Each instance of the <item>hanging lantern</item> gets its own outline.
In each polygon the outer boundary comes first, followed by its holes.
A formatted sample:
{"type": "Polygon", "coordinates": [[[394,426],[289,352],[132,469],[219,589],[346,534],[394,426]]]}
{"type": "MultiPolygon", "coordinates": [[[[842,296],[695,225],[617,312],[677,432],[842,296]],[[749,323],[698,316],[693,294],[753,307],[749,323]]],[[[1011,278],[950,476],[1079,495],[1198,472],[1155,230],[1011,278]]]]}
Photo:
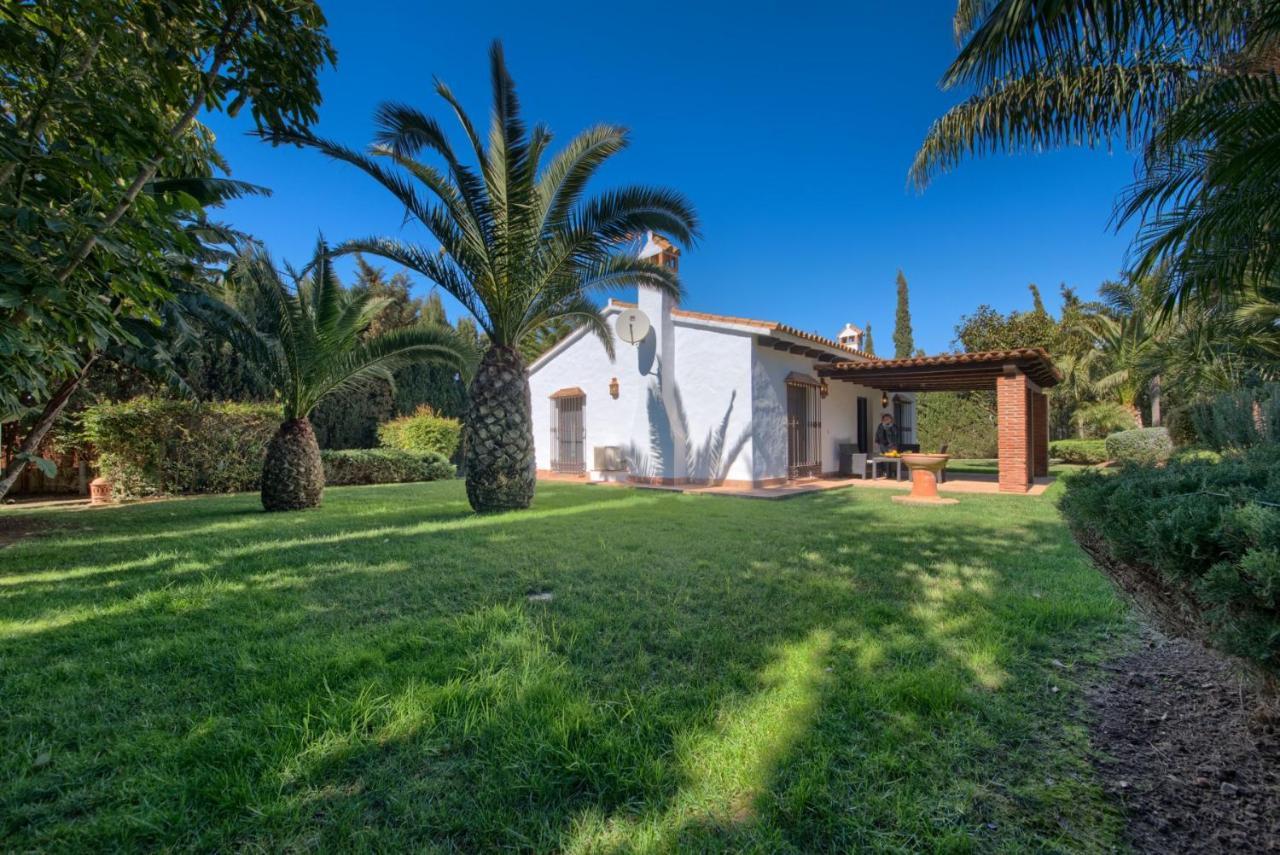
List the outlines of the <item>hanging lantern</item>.
{"type": "Polygon", "coordinates": [[[824,378],[820,380],[819,387],[819,394],[822,399],[827,399],[829,392],[829,385],[826,379],[824,378]]]}
{"type": "Polygon", "coordinates": [[[613,377],[610,382],[608,387],[610,396],[616,400],[619,396],[619,383],[617,378],[613,377]]]}
{"type": "Polygon", "coordinates": [[[887,392],[882,392],[881,403],[882,409],[886,409],[889,404],[889,400],[887,392]]]}

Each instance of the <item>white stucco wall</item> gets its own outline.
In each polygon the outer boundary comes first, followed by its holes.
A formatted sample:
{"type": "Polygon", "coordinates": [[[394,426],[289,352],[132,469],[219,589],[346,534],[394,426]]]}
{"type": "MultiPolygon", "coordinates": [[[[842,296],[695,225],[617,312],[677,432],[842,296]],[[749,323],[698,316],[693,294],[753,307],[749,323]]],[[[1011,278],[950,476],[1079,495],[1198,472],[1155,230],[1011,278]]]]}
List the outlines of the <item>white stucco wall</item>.
{"type": "MultiPolygon", "coordinates": [[[[752,363],[754,461],[753,478],[759,482],[787,476],[786,397],[785,379],[792,371],[814,376],[814,359],[757,345],[754,349],[752,363]]],[[[822,440],[821,461],[824,473],[838,471],[838,445],[857,441],[857,397],[862,396],[868,399],[868,444],[874,440],[874,432],[884,412],[892,413],[892,401],[888,408],[881,409],[882,390],[841,381],[831,381],[827,398],[821,401],[822,440]]]]}
{"type": "MultiPolygon", "coordinates": [[[[533,367],[530,377],[537,468],[551,469],[551,393],[576,386],[584,391],[584,455],[588,471],[593,467],[595,446],[615,445],[623,449],[635,475],[651,478],[687,478],[691,480],[763,481],[787,477],[785,376],[792,371],[813,375],[814,359],[758,346],[751,332],[712,328],[695,320],[679,318],[668,328],[675,346],[667,351],[674,366],[662,376],[671,377],[673,387],[664,394],[659,382],[659,347],[653,334],[638,346],[617,342],[617,361],[611,362],[595,335],[577,335],[533,367]],[[618,378],[619,398],[609,396],[610,379],[618,378]]],[[[881,415],[881,391],[834,380],[822,405],[823,471],[832,472],[838,468],[837,444],[856,441],[856,399],[860,394],[869,400],[869,442],[881,415]]]]}
{"type": "Polygon", "coordinates": [[[530,383],[537,466],[541,471],[551,468],[551,394],[563,388],[580,387],[584,392],[584,454],[590,471],[596,446],[620,445],[633,463],[634,474],[654,478],[687,478],[697,480],[751,480],[751,434],[750,335],[716,332],[677,322],[674,326],[673,390],[663,396],[658,380],[659,360],[653,340],[635,346],[617,341],[617,360],[611,363],[597,337],[583,334],[530,371],[530,383]],[[616,376],[620,393],[616,400],[609,396],[608,385],[616,376]],[[673,418],[687,426],[687,439],[680,436],[685,432],[671,427],[673,418]]]}

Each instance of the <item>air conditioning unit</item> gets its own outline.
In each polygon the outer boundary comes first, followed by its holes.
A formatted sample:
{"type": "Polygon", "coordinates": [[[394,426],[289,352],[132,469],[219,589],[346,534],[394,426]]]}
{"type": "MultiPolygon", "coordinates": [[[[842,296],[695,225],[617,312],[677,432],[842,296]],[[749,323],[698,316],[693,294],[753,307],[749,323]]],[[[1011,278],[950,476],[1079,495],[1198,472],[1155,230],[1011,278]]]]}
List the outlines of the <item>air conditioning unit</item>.
{"type": "Polygon", "coordinates": [[[617,472],[626,470],[625,460],[620,448],[616,446],[595,446],[594,451],[594,469],[603,472],[617,472]]]}

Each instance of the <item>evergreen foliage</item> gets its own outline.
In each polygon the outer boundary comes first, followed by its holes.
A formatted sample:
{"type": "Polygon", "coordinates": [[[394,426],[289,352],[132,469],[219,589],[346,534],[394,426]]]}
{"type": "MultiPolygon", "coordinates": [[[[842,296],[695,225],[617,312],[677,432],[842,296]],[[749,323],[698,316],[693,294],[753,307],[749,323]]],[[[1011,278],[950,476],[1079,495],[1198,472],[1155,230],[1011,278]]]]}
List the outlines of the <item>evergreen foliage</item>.
{"type": "Polygon", "coordinates": [[[1108,461],[1105,441],[1100,439],[1063,439],[1051,441],[1049,448],[1050,457],[1071,464],[1096,465],[1108,461]]]}
{"type": "Polygon", "coordinates": [[[1125,465],[1152,466],[1164,463],[1173,453],[1173,444],[1167,429],[1162,427],[1150,427],[1120,431],[1107,436],[1104,442],[1108,459],[1125,465]]]}
{"type": "Polygon", "coordinates": [[[1070,478],[1060,505],[1079,542],[1100,566],[1164,631],[1204,640],[1245,660],[1275,682],[1280,673],[1280,446],[1269,442],[1225,458],[1173,460],[1163,467],[1130,466],[1117,473],[1087,472],[1070,478]]]}
{"type": "Polygon", "coordinates": [[[414,452],[395,449],[380,448],[376,449],[326,450],[320,452],[326,485],[333,486],[431,481],[455,478],[455,468],[446,457],[434,452],[414,452]]]}
{"type": "Polygon", "coordinates": [[[893,337],[895,358],[906,358],[911,356],[914,350],[914,343],[909,304],[908,284],[903,272],[900,268],[897,273],[896,285],[897,291],[897,304],[893,337]]]}
{"type": "Polygon", "coordinates": [[[461,424],[458,420],[440,416],[428,406],[422,405],[412,414],[394,419],[380,425],[376,434],[383,447],[421,453],[430,452],[436,453],[450,460],[457,450],[461,437],[461,424]]]}
{"type": "Polygon", "coordinates": [[[876,356],[872,334],[872,328],[869,321],[865,326],[863,345],[862,349],[864,353],[872,356],[876,356]]]}
{"type": "Polygon", "coordinates": [[[119,498],[136,498],[145,496],[248,491],[258,489],[267,446],[280,424],[280,407],[275,404],[252,404],[229,402],[202,403],[158,397],[140,397],[125,401],[97,403],[85,409],[81,417],[84,438],[97,450],[99,472],[113,482],[114,495],[119,498]]]}

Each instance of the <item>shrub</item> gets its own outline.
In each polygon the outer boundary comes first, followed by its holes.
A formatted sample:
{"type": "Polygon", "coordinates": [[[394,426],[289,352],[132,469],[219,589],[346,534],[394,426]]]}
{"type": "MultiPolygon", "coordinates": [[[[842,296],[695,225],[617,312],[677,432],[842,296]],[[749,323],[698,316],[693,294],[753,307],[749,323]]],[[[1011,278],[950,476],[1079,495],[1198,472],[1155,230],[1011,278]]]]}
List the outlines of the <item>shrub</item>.
{"type": "Polygon", "coordinates": [[[1280,384],[1270,383],[1259,387],[1228,392],[1214,397],[1211,401],[1190,408],[1189,412],[1198,441],[1204,445],[1215,450],[1243,449],[1262,443],[1280,443],[1280,384]]]}
{"type": "Polygon", "coordinates": [[[1198,411],[1210,405],[1203,403],[1193,403],[1174,408],[1170,411],[1164,422],[1170,434],[1171,440],[1176,448],[1181,448],[1199,445],[1201,441],[1195,424],[1203,417],[1198,411]]]}
{"type": "Polygon", "coordinates": [[[1107,459],[1128,465],[1153,466],[1167,461],[1174,449],[1167,429],[1160,427],[1131,429],[1112,434],[1105,439],[1105,447],[1107,459]]]}
{"type": "Polygon", "coordinates": [[[458,420],[438,416],[430,406],[422,405],[412,414],[385,422],[378,427],[378,437],[383,447],[419,453],[434,452],[448,459],[454,455],[461,437],[461,424],[458,420]]]}
{"type": "Polygon", "coordinates": [[[390,449],[354,449],[350,450],[326,450],[321,452],[327,486],[333,486],[439,480],[453,478],[456,468],[442,455],[432,452],[419,453],[390,449]]]}
{"type": "Polygon", "coordinates": [[[1092,438],[1103,438],[1115,432],[1136,428],[1133,413],[1121,404],[1114,402],[1097,402],[1084,407],[1078,415],[1087,435],[1092,438]]]}
{"type": "Polygon", "coordinates": [[[1273,682],[1280,676],[1280,446],[1270,443],[1215,462],[1197,459],[1171,462],[1164,468],[1130,467],[1116,473],[1087,472],[1069,477],[1060,506],[1077,540],[1099,565],[1164,631],[1200,639],[1251,662],[1273,682]]]}
{"type": "Polygon", "coordinates": [[[123,498],[184,493],[232,492],[258,489],[265,448],[280,424],[280,408],[273,404],[207,403],[140,396],[129,401],[97,404],[86,409],[81,416],[85,438],[97,449],[99,472],[113,482],[115,494],[123,498]]]}
{"type": "Polygon", "coordinates": [[[1072,439],[1052,441],[1049,446],[1050,456],[1066,463],[1091,465],[1105,462],[1108,458],[1104,441],[1099,439],[1086,440],[1072,439]]]}
{"type": "Polygon", "coordinates": [[[989,392],[954,393],[950,392],[926,392],[916,396],[917,442],[924,448],[939,448],[946,443],[949,453],[955,458],[989,458],[997,455],[997,433],[994,395],[989,392]]]}

